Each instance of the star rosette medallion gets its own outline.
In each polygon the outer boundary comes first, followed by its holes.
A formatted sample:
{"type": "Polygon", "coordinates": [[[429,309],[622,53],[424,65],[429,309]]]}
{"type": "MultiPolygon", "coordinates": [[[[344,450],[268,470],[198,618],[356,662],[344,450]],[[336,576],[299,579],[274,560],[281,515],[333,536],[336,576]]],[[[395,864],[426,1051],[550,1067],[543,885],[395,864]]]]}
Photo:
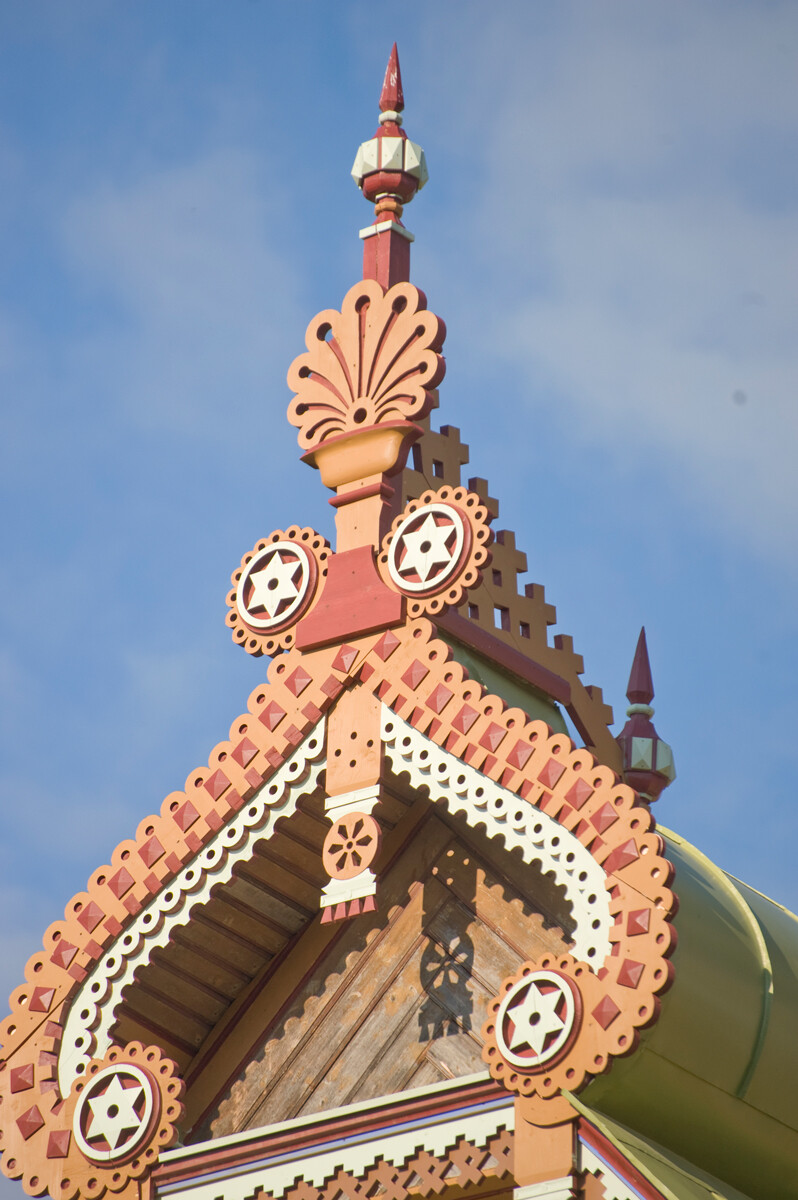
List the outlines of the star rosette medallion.
{"type": "Polygon", "coordinates": [[[278,530],[258,542],[252,551],[245,555],[240,566],[231,577],[234,586],[227,596],[228,613],[226,621],[233,631],[233,639],[252,655],[274,654],[292,647],[296,623],[311,607],[319,592],[319,582],[326,574],[330,548],[325,539],[311,529],[292,526],[286,531],[278,530]]]}
{"type": "Polygon", "coordinates": [[[79,1148],[88,1159],[98,1162],[109,1162],[132,1155],[145,1140],[153,1120],[158,1114],[158,1094],[147,1074],[137,1066],[129,1063],[106,1068],[97,1074],[80,1097],[73,1119],[74,1136],[79,1148]]]}
{"type": "Polygon", "coordinates": [[[49,1123],[47,1161],[50,1178],[39,1177],[53,1196],[56,1192],[67,1200],[72,1200],[79,1193],[90,1200],[98,1200],[107,1191],[120,1194],[131,1180],[141,1179],[157,1160],[160,1151],[172,1145],[177,1137],[177,1123],[183,1112],[184,1085],[176,1064],[165,1056],[159,1047],[130,1042],[125,1046],[112,1046],[103,1058],[90,1061],[84,1072],[77,1078],[67,1099],[53,1110],[49,1123]]]}
{"type": "Polygon", "coordinates": [[[548,1064],[556,1060],[567,1048],[577,1028],[581,1007],[579,995],[566,977],[550,970],[534,972],[518,981],[501,1000],[496,1019],[496,1038],[499,1050],[505,1060],[520,1070],[532,1071],[545,1069],[548,1064]]]}
{"type": "Polygon", "coordinates": [[[379,569],[385,584],[408,597],[409,616],[436,615],[445,607],[460,605],[468,589],[478,586],[481,580],[481,569],[489,562],[489,547],[492,536],[488,523],[492,517],[478,496],[464,488],[445,487],[437,491],[426,491],[419,499],[410,501],[383,541],[379,558],[379,569]]]}

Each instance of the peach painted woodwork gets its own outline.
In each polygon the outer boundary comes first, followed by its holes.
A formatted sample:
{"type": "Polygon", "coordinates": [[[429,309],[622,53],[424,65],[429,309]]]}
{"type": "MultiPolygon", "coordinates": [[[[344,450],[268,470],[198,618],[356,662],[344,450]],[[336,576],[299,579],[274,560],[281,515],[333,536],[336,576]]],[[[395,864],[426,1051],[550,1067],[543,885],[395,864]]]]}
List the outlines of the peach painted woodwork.
{"type": "MultiPolygon", "coordinates": [[[[145,1197],[169,1175],[160,1158],[178,1137],[199,1143],[391,1097],[398,1113],[406,1092],[425,1088],[446,1113],[462,1080],[479,1071],[464,1132],[426,1148],[423,1138],[398,1164],[335,1170],[317,1186],[292,1178],[285,1194],[295,1200],[362,1195],[498,1196],[550,1182],[576,1187],[580,1120],[572,1093],[634,1051],[672,981],[674,874],[648,806],[615,771],[625,764],[631,783],[644,733],[639,721],[620,747],[607,729],[613,717],[599,690],[581,683],[583,663],[566,635],[547,640],[555,615],[539,585],[517,585],[526,563],[510,531],[491,530],[499,509],[484,480],[460,481],[468,453],[455,428],[428,426],[444,373],[444,324],[408,279],[410,237],[400,216],[428,176],[423,152],[402,130],[403,89],[394,45],[380,99],[380,129],[358,152],[353,175],[376,212],[364,239],[364,278],[306,328],[306,347],[289,368],[289,420],[335,511],[335,547],[309,526],[291,525],[258,540],[232,573],[227,620],[234,642],[255,658],[270,657],[264,679],[204,764],[121,844],[45,934],[3,1025],[1,1165],[30,1194],[145,1197]],[[482,658],[520,694],[568,709],[584,747],[471,678],[456,648],[482,658]]],[[[651,702],[639,650],[629,694],[639,706],[651,702]]]]}

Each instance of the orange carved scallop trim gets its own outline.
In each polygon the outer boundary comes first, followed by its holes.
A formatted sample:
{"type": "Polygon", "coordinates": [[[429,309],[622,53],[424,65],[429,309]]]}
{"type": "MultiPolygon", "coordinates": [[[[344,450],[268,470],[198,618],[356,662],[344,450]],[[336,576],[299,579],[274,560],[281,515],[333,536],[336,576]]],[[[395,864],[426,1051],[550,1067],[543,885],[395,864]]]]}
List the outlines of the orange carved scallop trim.
{"type": "Polygon", "coordinates": [[[134,838],[119,844],[110,864],[92,873],[87,889],[68,903],[64,920],[52,924],[44,935],[44,951],[29,959],[25,983],[11,994],[12,1013],[0,1027],[6,1058],[0,1073],[0,1091],[6,1106],[15,1086],[26,1094],[24,1130],[25,1167],[12,1155],[4,1155],[3,1170],[35,1192],[59,1100],[56,1072],[63,1008],[98,959],[132,919],[215,834],[224,822],[291,754],[347,684],[357,677],[415,728],[495,781],[547,812],[578,838],[607,870],[611,904],[613,952],[601,968],[602,994],[624,1011],[635,1012],[613,1029],[604,1059],[590,1063],[591,1074],[607,1068],[613,1053],[628,1053],[634,1046],[638,1029],[656,1019],[659,995],[671,980],[667,958],[676,940],[670,921],[676,903],[669,886],[672,873],[650,815],[608,767],[598,766],[588,750],[574,748],[569,739],[484,691],[456,662],[427,619],[420,618],[398,629],[352,641],[345,651],[333,645],[304,655],[294,649],[269,664],[268,683],[252,692],[247,711],[233,722],[229,739],[216,745],[207,765],[190,773],[184,790],[167,795],[159,814],[143,819],[134,838]]]}
{"type": "MultiPolygon", "coordinates": [[[[3,1099],[3,1128],[2,1133],[3,1171],[12,1178],[20,1178],[24,1189],[29,1195],[38,1195],[46,1188],[52,1197],[71,1200],[77,1195],[96,1200],[108,1191],[133,1198],[139,1195],[137,1181],[154,1166],[160,1151],[174,1144],[177,1136],[176,1125],[182,1113],[183,1082],[176,1076],[177,1066],[162,1054],[158,1047],[146,1047],[132,1041],[125,1047],[111,1047],[104,1058],[91,1061],[65,1101],[60,1101],[55,1087],[32,1098],[32,1089],[16,1089],[13,1080],[3,1099]],[[74,1132],[74,1115],[83,1090],[102,1069],[113,1066],[125,1067],[128,1063],[136,1067],[145,1075],[155,1100],[150,1126],[143,1140],[130,1157],[104,1163],[90,1162],[79,1149],[74,1132]],[[35,1137],[37,1141],[33,1155],[30,1144],[35,1137]]],[[[40,1050],[40,1054],[56,1054],[40,1050]]]]}
{"type": "Polygon", "coordinates": [[[57,1069],[65,1007],[98,960],[132,920],[213,837],[230,816],[285,762],[332,704],[348,680],[348,667],[355,669],[358,661],[330,646],[305,656],[294,650],[269,664],[268,683],[254,690],[246,712],[233,721],[229,739],[216,745],[207,765],[189,774],[184,790],[167,795],[159,814],[146,817],[138,826],[135,838],[119,843],[109,864],[92,873],[86,891],[76,894],[66,907],[64,920],[50,924],[43,938],[43,951],[32,956],[25,967],[26,983],[16,988],[10,997],[11,1013],[0,1026],[4,1057],[0,1065],[0,1149],[4,1150],[1,1168],[8,1177],[19,1178],[31,1195],[41,1191],[46,1177],[50,1134],[61,1129],[57,1069]],[[20,1135],[21,1153],[10,1152],[8,1146],[20,1135]]]}
{"type": "MultiPolygon", "coordinates": [[[[592,1076],[607,1071],[614,1056],[629,1054],[637,1044],[640,1030],[657,1020],[660,995],[673,981],[669,959],[677,938],[671,922],[678,903],[669,886],[674,873],[650,812],[612,770],[598,764],[588,750],[575,748],[567,735],[552,733],[542,721],[531,721],[519,708],[511,708],[470,679],[426,619],[420,619],[382,635],[360,672],[381,699],[410,725],[505,788],[546,812],[581,842],[606,872],[610,914],[615,922],[610,930],[611,952],[603,963],[579,963],[568,955],[559,960],[549,955],[522,970],[554,968],[568,975],[580,989],[584,1013],[572,1050],[551,1070],[532,1075],[512,1070],[498,1055],[491,1019],[487,1021],[485,1056],[494,1078],[526,1100],[526,1111],[547,1124],[561,1089],[577,1090],[592,1076]]],[[[503,992],[516,980],[506,980],[503,992]]]]}

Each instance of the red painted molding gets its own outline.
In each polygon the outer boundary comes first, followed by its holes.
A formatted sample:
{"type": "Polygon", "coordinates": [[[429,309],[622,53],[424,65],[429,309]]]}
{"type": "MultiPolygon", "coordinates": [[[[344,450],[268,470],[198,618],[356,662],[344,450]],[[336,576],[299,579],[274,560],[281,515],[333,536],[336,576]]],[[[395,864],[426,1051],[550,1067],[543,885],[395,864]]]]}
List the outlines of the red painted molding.
{"type": "Polygon", "coordinates": [[[328,499],[328,504],[335,508],[338,508],[355,501],[377,495],[386,500],[390,500],[395,493],[395,489],[385,482],[381,481],[338,494],[328,499]]]}
{"type": "Polygon", "coordinates": [[[298,649],[305,650],[372,632],[401,623],[404,616],[404,597],[388,588],[376,570],[373,546],[368,545],[335,554],[329,559],[327,576],[323,593],[311,613],[298,624],[295,643],[298,649]]]}
{"type": "Polygon", "coordinates": [[[578,1125],[579,1135],[602,1159],[628,1183],[638,1191],[644,1200],[666,1200],[662,1192],[651,1183],[618,1149],[612,1142],[584,1117],[580,1117],[578,1125]]]}
{"type": "Polygon", "coordinates": [[[359,1135],[379,1132],[421,1120],[430,1123],[451,1112],[498,1100],[511,1101],[508,1092],[491,1079],[458,1086],[455,1080],[450,1089],[420,1096],[409,1096],[406,1100],[393,1098],[390,1103],[377,1105],[365,1111],[332,1115],[319,1113],[313,1123],[292,1129],[277,1128],[273,1132],[261,1133],[254,1131],[251,1138],[220,1148],[209,1142],[199,1146],[194,1154],[182,1156],[173,1162],[161,1162],[152,1175],[156,1185],[171,1185],[233,1165],[237,1167],[359,1135]]]}

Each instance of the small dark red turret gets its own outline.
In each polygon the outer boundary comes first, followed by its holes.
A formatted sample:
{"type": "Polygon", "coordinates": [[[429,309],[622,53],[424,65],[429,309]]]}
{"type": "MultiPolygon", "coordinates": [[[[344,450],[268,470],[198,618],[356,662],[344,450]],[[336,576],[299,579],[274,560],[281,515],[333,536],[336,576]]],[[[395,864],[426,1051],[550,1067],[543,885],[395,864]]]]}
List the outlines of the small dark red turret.
{"type": "Polygon", "coordinates": [[[654,696],[654,691],[644,626],[640,632],[627,688],[627,697],[631,704],[627,711],[628,720],[617,740],[622,750],[624,778],[646,800],[655,801],[676,776],[671,747],[659,737],[651,720],[654,714],[651,702],[654,696]]]}
{"type": "Polygon", "coordinates": [[[364,244],[364,278],[374,278],[386,289],[396,283],[409,280],[410,244],[414,238],[401,222],[403,208],[426,183],[428,176],[424,153],[421,147],[409,140],[401,126],[404,97],[397,48],[394,43],[389,59],[379,100],[380,124],[374,137],[359,147],[352,171],[353,177],[367,199],[375,204],[374,224],[359,232],[364,244]]]}

